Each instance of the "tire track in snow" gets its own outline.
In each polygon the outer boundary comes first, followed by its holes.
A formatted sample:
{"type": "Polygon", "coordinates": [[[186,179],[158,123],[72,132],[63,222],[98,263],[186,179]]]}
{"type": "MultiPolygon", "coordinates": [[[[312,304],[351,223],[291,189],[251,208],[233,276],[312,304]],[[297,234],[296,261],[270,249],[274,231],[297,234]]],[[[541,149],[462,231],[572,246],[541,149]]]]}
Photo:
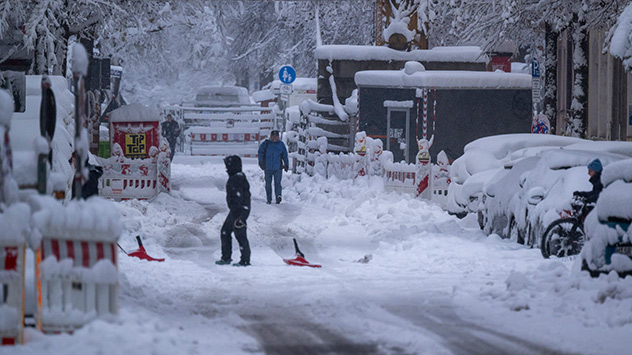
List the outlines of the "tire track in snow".
{"type": "Polygon", "coordinates": [[[423,328],[425,332],[431,332],[441,338],[445,346],[456,355],[465,355],[478,354],[482,355],[525,354],[566,354],[555,349],[550,348],[544,345],[529,341],[519,337],[463,320],[457,315],[448,295],[433,294],[423,302],[419,302],[412,308],[409,303],[394,303],[382,306],[384,309],[394,315],[409,321],[415,326],[423,328]]]}

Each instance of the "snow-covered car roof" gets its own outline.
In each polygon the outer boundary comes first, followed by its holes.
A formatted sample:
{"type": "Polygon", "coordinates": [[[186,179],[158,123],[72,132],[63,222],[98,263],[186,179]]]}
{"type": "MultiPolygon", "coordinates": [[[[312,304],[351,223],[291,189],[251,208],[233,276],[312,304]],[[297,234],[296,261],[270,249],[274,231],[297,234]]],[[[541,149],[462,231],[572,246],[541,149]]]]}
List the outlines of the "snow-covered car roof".
{"type": "Polygon", "coordinates": [[[539,153],[545,163],[551,169],[564,169],[577,166],[586,166],[593,160],[597,158],[601,160],[602,164],[605,166],[617,161],[623,160],[628,158],[628,156],[601,150],[584,150],[562,148],[558,149],[553,149],[545,150],[539,153]]]}
{"type": "Polygon", "coordinates": [[[464,152],[474,149],[479,149],[488,151],[494,155],[497,159],[501,159],[518,150],[531,147],[537,147],[552,146],[561,147],[576,143],[584,142],[586,141],[579,138],[553,135],[548,135],[525,133],[520,133],[516,134],[507,134],[483,137],[468,143],[464,148],[464,152]]]}
{"type": "Polygon", "coordinates": [[[606,186],[615,181],[616,180],[622,180],[626,182],[632,182],[632,159],[624,159],[626,160],[621,160],[604,167],[604,169],[601,178],[602,183],[606,186]]]}
{"type": "Polygon", "coordinates": [[[209,107],[217,107],[250,105],[251,103],[247,88],[235,86],[202,86],[198,91],[194,102],[189,102],[198,106],[209,107]]]}

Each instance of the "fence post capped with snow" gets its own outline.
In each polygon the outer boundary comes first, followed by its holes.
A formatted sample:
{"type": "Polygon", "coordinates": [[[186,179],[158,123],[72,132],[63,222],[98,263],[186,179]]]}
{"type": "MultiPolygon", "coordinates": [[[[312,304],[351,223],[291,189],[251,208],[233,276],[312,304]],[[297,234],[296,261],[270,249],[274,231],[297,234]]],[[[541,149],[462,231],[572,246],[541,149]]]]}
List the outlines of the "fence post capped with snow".
{"type": "Polygon", "coordinates": [[[14,345],[23,343],[25,295],[25,261],[26,239],[30,231],[30,211],[29,206],[23,203],[16,203],[10,206],[5,206],[0,211],[0,257],[0,345],[14,345]]]}
{"type": "Polygon", "coordinates": [[[434,137],[433,135],[430,142],[425,138],[420,139],[417,141],[419,150],[416,157],[416,168],[415,179],[417,196],[430,200],[432,197],[432,189],[431,185],[432,179],[431,174],[432,170],[432,166],[430,163],[430,155],[429,150],[434,137]]]}
{"type": "Polygon", "coordinates": [[[170,154],[172,154],[166,141],[159,133],[159,113],[155,110],[139,104],[131,104],[112,111],[110,119],[111,145],[111,158],[101,160],[104,172],[99,183],[99,195],[117,200],[130,199],[152,199],[160,192],[170,190],[170,154]]]}
{"type": "Polygon", "coordinates": [[[122,229],[120,216],[116,207],[109,201],[96,197],[85,200],[72,200],[65,207],[50,197],[36,196],[29,201],[33,207],[33,227],[41,233],[40,248],[36,256],[36,275],[39,275],[37,288],[38,294],[38,304],[37,321],[43,331],[49,333],[70,332],[81,327],[97,317],[118,314],[118,295],[117,242],[122,229]]]}

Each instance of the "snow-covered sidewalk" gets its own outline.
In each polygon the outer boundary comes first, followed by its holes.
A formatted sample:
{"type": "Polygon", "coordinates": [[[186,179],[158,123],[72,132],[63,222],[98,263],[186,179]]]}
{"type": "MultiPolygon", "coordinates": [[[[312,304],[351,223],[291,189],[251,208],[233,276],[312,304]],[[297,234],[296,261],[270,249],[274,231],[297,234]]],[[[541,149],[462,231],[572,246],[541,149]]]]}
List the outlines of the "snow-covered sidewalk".
{"type": "MultiPolygon", "coordinates": [[[[172,195],[162,194],[152,202],[128,201],[118,204],[127,228],[119,243],[127,250],[135,249],[134,236],[140,235],[150,256],[167,258],[164,263],[149,262],[119,254],[121,312],[116,319],[97,320],[71,335],[43,336],[31,330],[27,332],[27,344],[10,350],[16,354],[50,353],[61,354],[119,353],[184,354],[292,353],[428,353],[539,353],[626,354],[632,344],[632,280],[608,276],[594,279],[576,270],[574,260],[543,260],[538,249],[529,249],[493,235],[488,237],[479,230],[475,218],[455,219],[433,204],[404,195],[384,192],[381,179],[367,177],[341,181],[315,177],[284,175],[284,201],[279,205],[266,205],[263,178],[254,160],[245,159],[245,172],[250,182],[253,201],[248,226],[253,266],[245,268],[214,265],[219,256],[219,230],[226,214],[224,187],[227,177],[220,158],[178,157],[174,161],[172,195]],[[324,265],[320,270],[285,265],[281,259],[295,256],[291,238],[296,238],[309,261],[324,265]]],[[[233,259],[240,257],[235,241],[233,259]]]]}

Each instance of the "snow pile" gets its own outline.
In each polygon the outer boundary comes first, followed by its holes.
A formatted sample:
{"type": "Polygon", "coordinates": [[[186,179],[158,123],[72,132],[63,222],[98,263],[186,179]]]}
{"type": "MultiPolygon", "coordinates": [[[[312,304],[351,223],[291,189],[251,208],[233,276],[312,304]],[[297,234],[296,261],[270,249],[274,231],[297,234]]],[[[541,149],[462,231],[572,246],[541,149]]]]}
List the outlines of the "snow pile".
{"type": "Polygon", "coordinates": [[[15,203],[4,208],[2,213],[0,213],[0,237],[0,245],[19,245],[25,243],[29,237],[31,229],[30,224],[30,217],[31,211],[29,206],[24,203],[15,203]]]}
{"type": "MultiPolygon", "coordinates": [[[[33,216],[34,226],[46,236],[67,239],[94,241],[116,242],[122,231],[121,216],[114,203],[99,197],[93,197],[86,200],[72,200],[64,206],[51,197],[34,195],[29,198],[29,202],[34,211],[33,216]]],[[[38,242],[31,245],[38,245],[38,242]]]]}
{"type": "Polygon", "coordinates": [[[541,314],[555,314],[556,318],[566,322],[567,327],[558,331],[564,333],[573,332],[573,328],[586,327],[601,332],[601,330],[610,331],[623,327],[628,330],[632,323],[632,316],[629,309],[632,298],[632,278],[620,279],[616,274],[604,275],[592,281],[586,272],[570,271],[566,263],[552,261],[541,265],[535,269],[523,272],[512,271],[503,284],[493,284],[482,288],[477,300],[473,301],[469,295],[459,294],[461,301],[480,308],[481,312],[488,308],[493,315],[501,312],[492,310],[495,307],[516,312],[508,315],[510,321],[526,321],[534,324],[541,314]]]}

